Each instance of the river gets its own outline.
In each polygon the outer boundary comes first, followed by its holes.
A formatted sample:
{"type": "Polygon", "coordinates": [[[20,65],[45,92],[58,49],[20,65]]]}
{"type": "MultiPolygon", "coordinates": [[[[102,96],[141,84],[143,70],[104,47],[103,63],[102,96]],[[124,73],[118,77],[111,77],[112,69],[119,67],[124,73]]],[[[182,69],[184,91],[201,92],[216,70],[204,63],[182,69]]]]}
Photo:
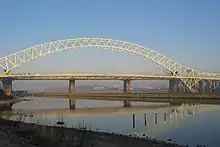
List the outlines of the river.
{"type": "Polygon", "coordinates": [[[198,144],[202,144],[211,147],[218,147],[220,143],[218,136],[220,135],[220,126],[219,128],[220,120],[220,107],[212,105],[193,105],[195,106],[184,105],[176,107],[170,107],[166,104],[142,103],[131,103],[135,107],[129,108],[123,108],[123,102],[115,102],[92,100],[77,100],[76,105],[77,109],[73,112],[68,110],[68,99],[57,99],[29,98],[32,100],[30,101],[14,104],[12,112],[6,112],[14,115],[8,119],[19,119],[26,122],[31,122],[49,125],[55,125],[60,120],[64,121],[66,127],[74,127],[87,126],[88,129],[104,131],[127,134],[136,134],[141,137],[146,135],[161,140],[165,140],[172,139],[173,142],[194,147],[198,144]],[[135,121],[135,126],[133,123],[133,115],[135,115],[134,119],[135,121]],[[19,113],[24,113],[21,115],[17,113],[19,113]]]}

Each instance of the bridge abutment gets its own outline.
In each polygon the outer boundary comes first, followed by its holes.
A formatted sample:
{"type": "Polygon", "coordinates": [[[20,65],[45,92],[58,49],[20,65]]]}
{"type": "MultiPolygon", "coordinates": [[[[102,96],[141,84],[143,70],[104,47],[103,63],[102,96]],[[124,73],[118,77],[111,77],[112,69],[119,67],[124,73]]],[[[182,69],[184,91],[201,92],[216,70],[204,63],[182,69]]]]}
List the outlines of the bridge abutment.
{"type": "Polygon", "coordinates": [[[4,78],[2,81],[4,91],[5,95],[10,96],[12,95],[12,86],[13,80],[10,78],[4,78]]]}
{"type": "Polygon", "coordinates": [[[73,95],[75,92],[75,79],[70,79],[69,82],[69,109],[74,110],[75,110],[76,101],[76,97],[73,95]]]}
{"type": "MultiPolygon", "coordinates": [[[[131,87],[131,80],[127,79],[125,80],[123,80],[123,93],[131,93],[132,92],[131,87]]],[[[131,101],[126,100],[125,102],[124,100],[124,107],[131,107],[131,101]]]]}

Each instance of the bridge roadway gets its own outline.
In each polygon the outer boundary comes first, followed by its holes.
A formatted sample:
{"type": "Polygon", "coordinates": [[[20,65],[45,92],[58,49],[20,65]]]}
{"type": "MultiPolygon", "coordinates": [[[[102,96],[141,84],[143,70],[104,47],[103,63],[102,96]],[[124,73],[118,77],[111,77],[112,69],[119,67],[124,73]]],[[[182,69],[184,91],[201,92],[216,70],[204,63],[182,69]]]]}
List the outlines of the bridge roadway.
{"type": "Polygon", "coordinates": [[[182,76],[163,75],[151,75],[133,74],[32,74],[28,75],[13,74],[9,75],[0,75],[0,79],[8,78],[12,78],[14,80],[67,80],[71,79],[80,80],[124,80],[128,79],[133,80],[161,80],[180,79],[189,79],[208,80],[212,80],[216,81],[220,80],[220,76],[210,77],[206,77],[182,76]]]}
{"type": "Polygon", "coordinates": [[[149,102],[165,103],[169,103],[172,105],[179,105],[184,103],[193,104],[220,104],[220,94],[208,93],[201,94],[195,93],[71,93],[73,94],[67,93],[48,93],[43,92],[39,93],[27,93],[26,96],[38,97],[57,98],[64,98],[68,99],[74,97],[76,98],[74,99],[83,99],[98,100],[119,101],[124,101],[149,102]]]}

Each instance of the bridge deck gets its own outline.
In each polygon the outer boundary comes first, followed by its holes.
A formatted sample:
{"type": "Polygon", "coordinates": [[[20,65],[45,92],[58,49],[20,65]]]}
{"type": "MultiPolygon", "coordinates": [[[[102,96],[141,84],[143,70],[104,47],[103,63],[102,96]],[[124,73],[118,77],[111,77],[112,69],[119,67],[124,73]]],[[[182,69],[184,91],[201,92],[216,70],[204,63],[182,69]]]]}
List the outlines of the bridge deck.
{"type": "Polygon", "coordinates": [[[162,80],[177,79],[194,79],[213,80],[220,80],[220,77],[188,77],[180,76],[162,75],[149,75],[131,74],[33,74],[29,75],[0,75],[0,78],[11,78],[15,80],[66,80],[70,79],[83,80],[122,80],[126,79],[137,80],[154,80],[158,79],[162,80]]]}

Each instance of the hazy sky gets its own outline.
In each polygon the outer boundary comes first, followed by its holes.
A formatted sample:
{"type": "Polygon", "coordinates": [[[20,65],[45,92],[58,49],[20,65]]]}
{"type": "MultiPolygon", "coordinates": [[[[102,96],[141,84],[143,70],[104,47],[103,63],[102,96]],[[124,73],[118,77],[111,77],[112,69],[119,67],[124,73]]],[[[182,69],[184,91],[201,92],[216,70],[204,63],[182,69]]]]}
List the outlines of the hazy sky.
{"type": "MultiPolygon", "coordinates": [[[[68,38],[87,37],[102,37],[128,41],[133,43],[140,44],[159,52],[175,60],[180,63],[190,67],[195,67],[207,71],[213,71],[220,72],[219,60],[220,50],[220,1],[216,0],[125,0],[39,0],[35,1],[25,0],[0,0],[0,55],[4,56],[17,51],[52,40],[56,40],[68,38]]],[[[123,53],[105,51],[100,49],[88,49],[84,50],[77,50],[60,53],[38,59],[19,68],[17,71],[22,72],[42,72],[46,73],[63,72],[71,72],[122,73],[160,73],[156,67],[144,59],[123,53]]]]}

